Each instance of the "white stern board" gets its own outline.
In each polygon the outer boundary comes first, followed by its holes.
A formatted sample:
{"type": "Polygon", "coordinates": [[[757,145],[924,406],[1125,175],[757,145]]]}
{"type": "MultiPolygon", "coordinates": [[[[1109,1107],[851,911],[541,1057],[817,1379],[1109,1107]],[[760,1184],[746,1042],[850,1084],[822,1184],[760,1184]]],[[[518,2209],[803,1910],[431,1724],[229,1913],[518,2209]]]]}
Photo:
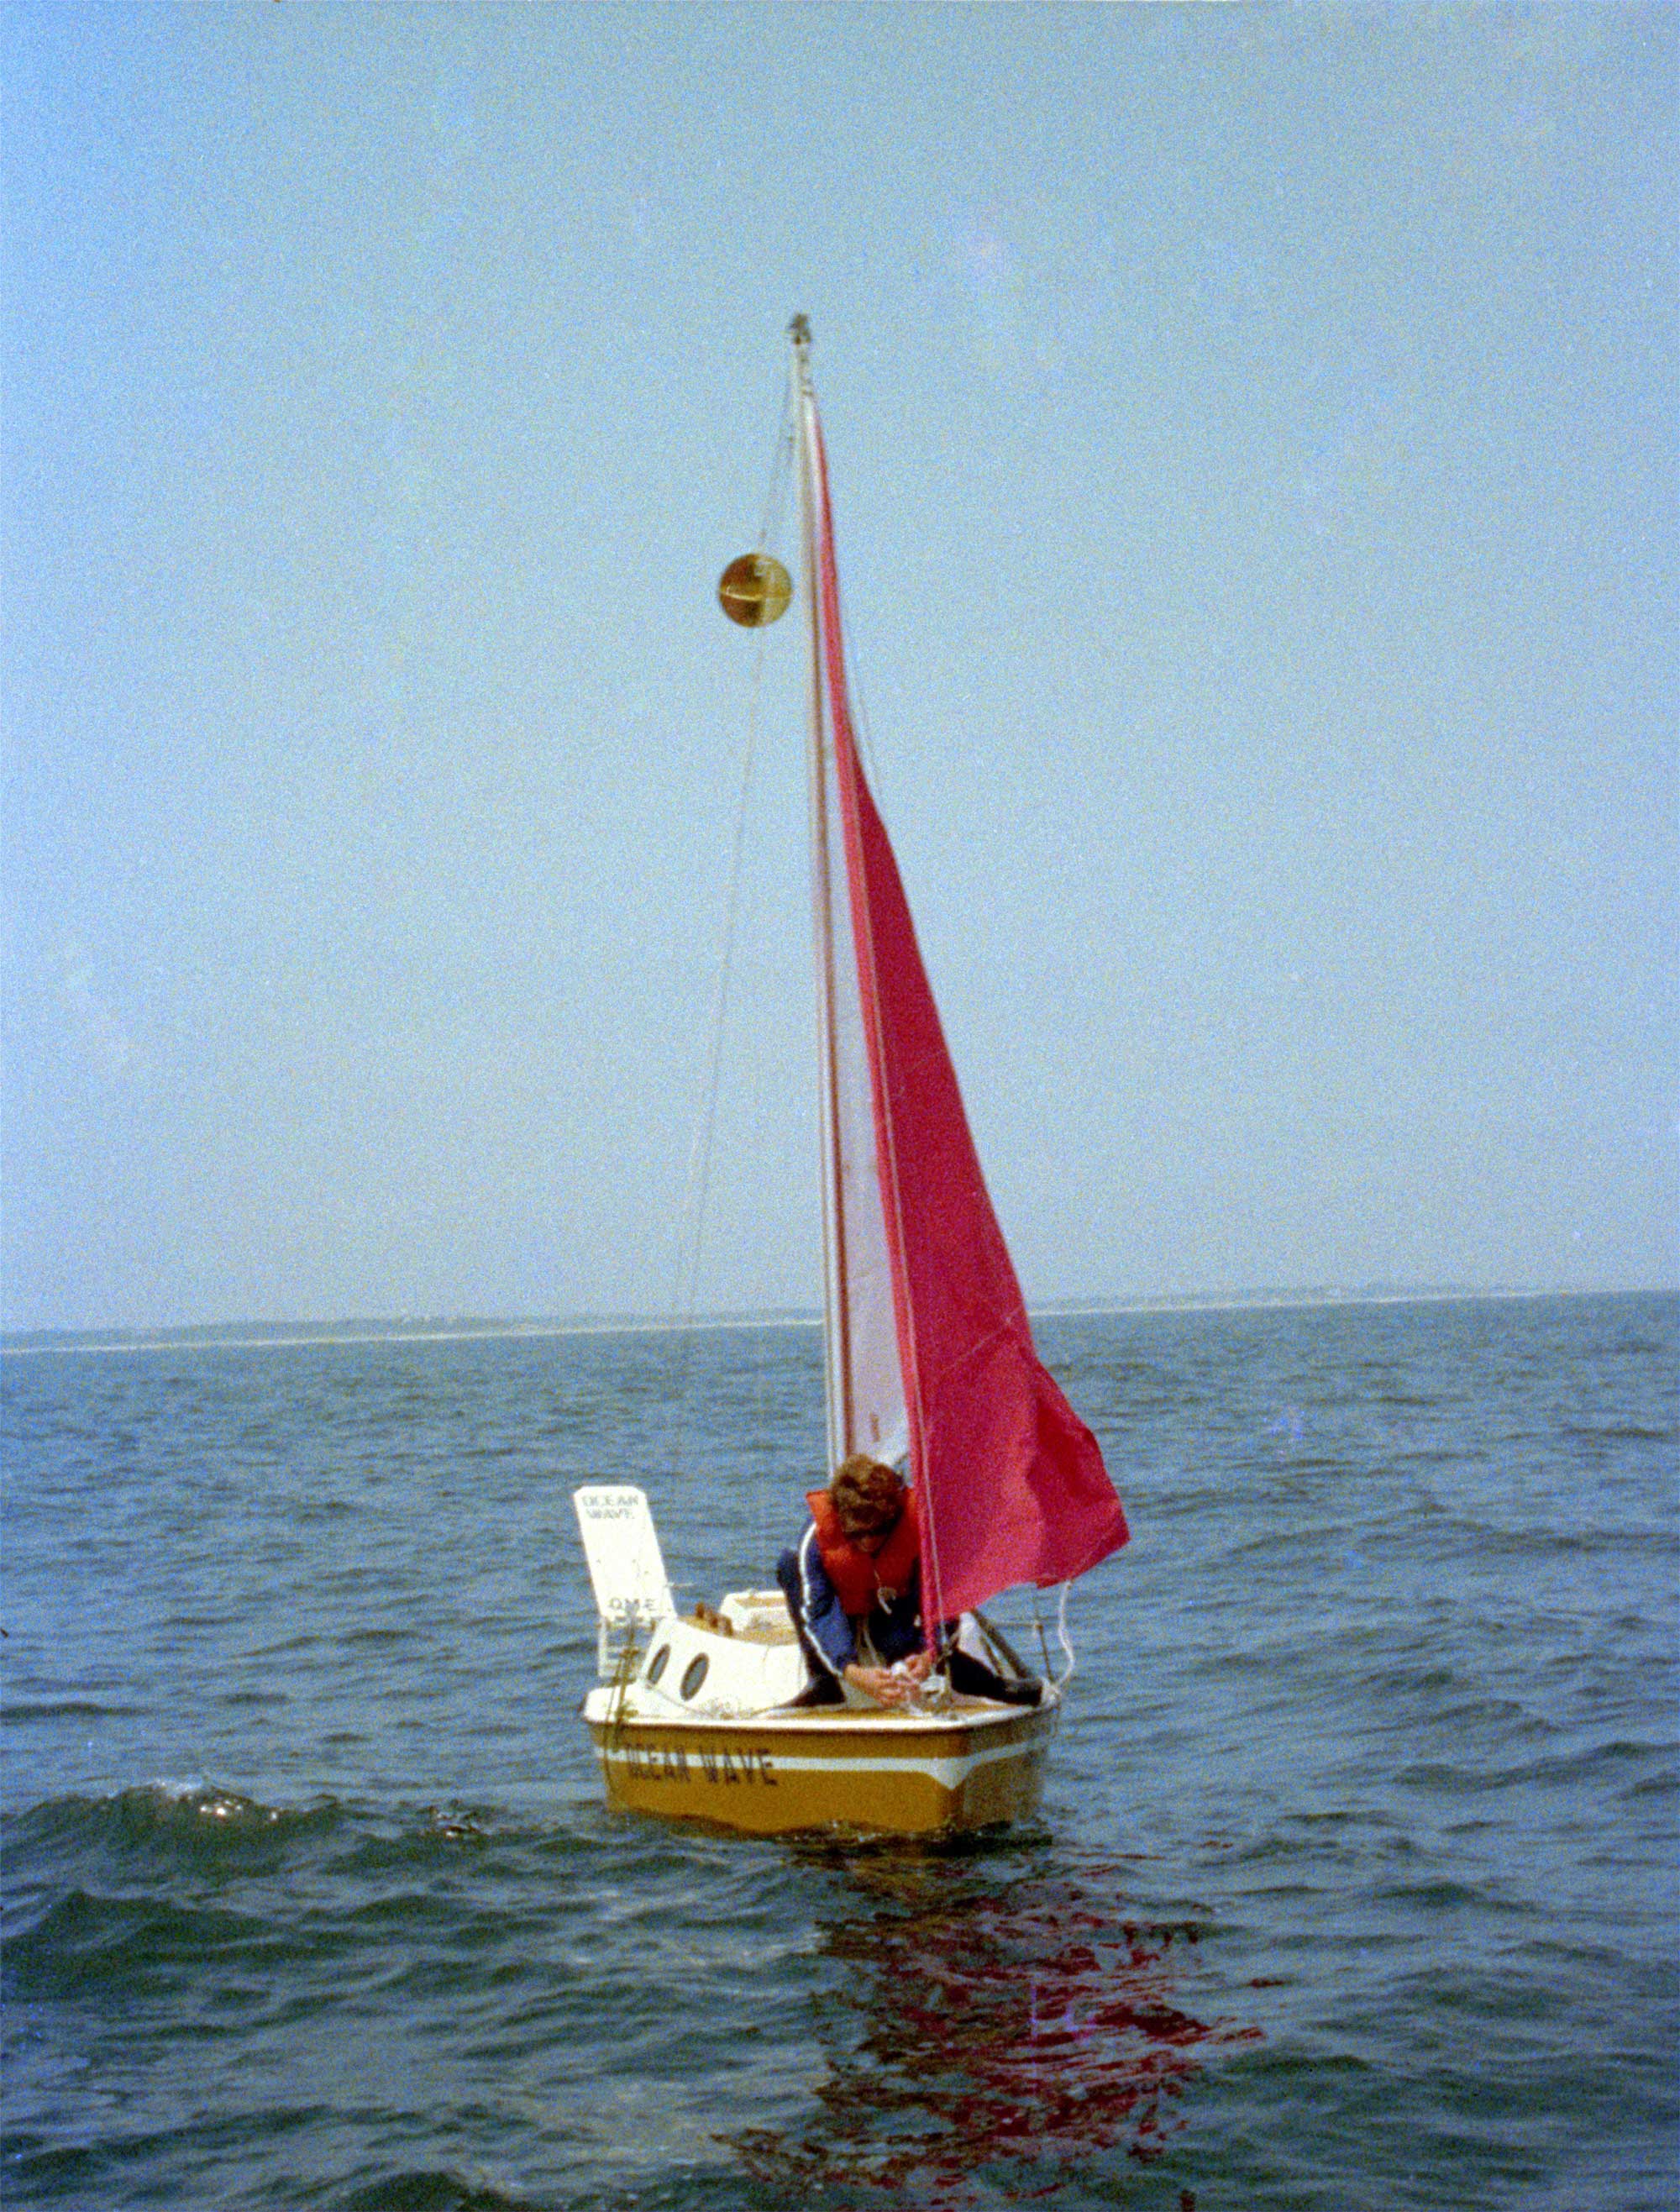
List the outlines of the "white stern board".
{"type": "Polygon", "coordinates": [[[578,1488],[573,1498],[598,1614],[603,1625],[639,1621],[647,1625],[676,1611],[646,1493],[634,1486],[599,1485],[578,1488]]]}

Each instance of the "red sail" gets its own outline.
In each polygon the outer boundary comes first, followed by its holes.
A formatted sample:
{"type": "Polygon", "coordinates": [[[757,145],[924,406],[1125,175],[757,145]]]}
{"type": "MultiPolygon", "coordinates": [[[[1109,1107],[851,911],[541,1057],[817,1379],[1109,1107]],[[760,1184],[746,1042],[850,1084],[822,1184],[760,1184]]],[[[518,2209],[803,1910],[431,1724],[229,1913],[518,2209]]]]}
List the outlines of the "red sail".
{"type": "Polygon", "coordinates": [[[816,546],[822,665],[844,829],[852,924],[874,1110],[876,1152],[913,1475],[922,1498],[925,1615],[932,1625],[1021,1583],[1051,1584],[1082,1574],[1128,1540],[1125,1518],[1095,1442],[1037,1357],[1017,1280],[988,1197],[893,854],[858,760],[846,691],[826,462],[813,406],[807,416],[817,495],[816,546]]]}

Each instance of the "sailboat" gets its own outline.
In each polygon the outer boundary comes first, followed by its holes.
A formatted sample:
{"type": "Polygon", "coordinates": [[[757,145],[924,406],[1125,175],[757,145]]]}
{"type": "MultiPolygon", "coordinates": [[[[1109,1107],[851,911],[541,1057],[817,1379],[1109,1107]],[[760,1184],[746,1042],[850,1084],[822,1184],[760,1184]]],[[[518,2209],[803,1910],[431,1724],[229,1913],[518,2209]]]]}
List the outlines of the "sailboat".
{"type": "MultiPolygon", "coordinates": [[[[1027,1680],[1027,1668],[981,1609],[1005,1589],[1067,1583],[1127,1541],[1126,1521],[1095,1441],[1038,1358],[1016,1277],[988,1197],[891,846],[864,772],[848,692],[827,458],[810,374],[809,324],[791,325],[793,438],[800,496],[803,599],[810,664],[808,757],[822,1108],[827,1442],[831,1468],[858,1450],[907,1469],[919,1504],[922,1616],[937,1649],[955,1641],[1008,1684],[1027,1680]]],[[[816,1828],[919,1834],[974,1828],[1030,1815],[1063,1705],[1061,1687],[1044,1681],[1036,1704],[955,1692],[937,1670],[906,1705],[803,1705],[807,1666],[779,1590],[743,1589],[684,1615],[676,1607],[645,1492],[629,1485],[589,1485],[574,1494],[598,1615],[598,1680],[582,1708],[612,1805],[761,1834],[816,1828]]],[[[785,569],[762,552],[731,564],[720,591],[727,613],[753,624],[774,619],[791,595],[785,569]]]]}

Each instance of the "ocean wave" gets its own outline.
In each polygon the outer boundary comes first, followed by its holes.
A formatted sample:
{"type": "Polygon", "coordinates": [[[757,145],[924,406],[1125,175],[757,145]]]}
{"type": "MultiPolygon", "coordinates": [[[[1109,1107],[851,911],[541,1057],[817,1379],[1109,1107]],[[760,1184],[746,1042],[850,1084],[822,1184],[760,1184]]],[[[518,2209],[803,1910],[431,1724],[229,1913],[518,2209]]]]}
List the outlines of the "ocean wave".
{"type": "Polygon", "coordinates": [[[137,1994],[149,1985],[174,1981],[177,1965],[197,1966],[210,1955],[253,1950],[269,1942],[276,1930],[269,1920],[221,1905],[184,1905],[164,1898],[103,1895],[77,1887],[29,1917],[9,1939],[5,1956],[6,1984],[11,2001],[29,2002],[80,1995],[102,1985],[137,1994]]]}
{"type": "Polygon", "coordinates": [[[1561,1433],[1574,1440],[1591,1443],[1649,1442],[1661,1443],[1673,1443],[1680,1434],[1672,1424],[1659,1425],[1626,1421],[1614,1421],[1598,1424],[1564,1425],[1561,1433]]]}
{"type": "Polygon", "coordinates": [[[333,2192],[333,2212],[556,2212],[552,2198],[545,2203],[494,2184],[473,2182],[446,2168],[412,2168],[352,2185],[345,2193],[333,2192]]]}
{"type": "Polygon", "coordinates": [[[184,1849],[196,1857],[207,1847],[214,1850],[306,1832],[318,1832],[342,1817],[337,1802],[326,1797],[305,1807],[271,1806],[231,1790],[196,1781],[155,1781],[100,1796],[65,1796],[3,1816],[3,1831],[13,1863],[33,1850],[56,1851],[82,1846],[124,1851],[161,1849],[167,1853],[184,1849]]]}
{"type": "Polygon", "coordinates": [[[64,1719],[95,1719],[118,1718],[131,1716],[144,1709],[131,1704],[78,1697],[58,1698],[16,1699],[0,1705],[0,1723],[25,1725],[33,1722],[46,1723],[64,1719]]]}
{"type": "MultiPolygon", "coordinates": [[[[71,1865],[76,1853],[94,1851],[198,1869],[215,1864],[250,1865],[254,1845],[268,1858],[281,1851],[331,1846],[331,1863],[355,1872],[433,1865],[462,1846],[496,1843],[569,1858],[600,1850],[607,1816],[591,1799],[575,1815],[569,1807],[553,1816],[445,1799],[430,1804],[377,1805],[324,1794],[302,1803],[272,1803],[196,1778],[155,1781],[97,1796],[71,1793],[0,1814],[0,1834],[12,1874],[25,1872],[37,1857],[43,1864],[71,1865]]],[[[634,1845],[664,1839],[657,1829],[652,1838],[631,1838],[628,1857],[646,1862],[648,1854],[634,1845]]],[[[657,1851],[646,1869],[653,1876],[668,1870],[657,1851]]]]}
{"type": "Polygon", "coordinates": [[[1489,1793],[1535,1785],[1574,1785],[1586,1781],[1612,1782],[1620,1770],[1673,1758],[1672,1745],[1613,1738],[1592,1746],[1498,1768],[1483,1762],[1472,1766],[1446,1760],[1424,1760],[1398,1769],[1395,1779],[1407,1785],[1471,1793],[1489,1793]]]}
{"type": "Polygon", "coordinates": [[[1649,1524],[1625,1527],[1583,1525],[1566,1528],[1516,1524],[1475,1517],[1435,1503],[1428,1510],[1428,1527],[1434,1540],[1447,1533],[1455,1540],[1453,1547],[1461,1556],[1513,1559],[1535,1559],[1556,1556],[1611,1558],[1640,1553],[1664,1559],[1680,1555],[1680,1531],[1649,1524]]]}

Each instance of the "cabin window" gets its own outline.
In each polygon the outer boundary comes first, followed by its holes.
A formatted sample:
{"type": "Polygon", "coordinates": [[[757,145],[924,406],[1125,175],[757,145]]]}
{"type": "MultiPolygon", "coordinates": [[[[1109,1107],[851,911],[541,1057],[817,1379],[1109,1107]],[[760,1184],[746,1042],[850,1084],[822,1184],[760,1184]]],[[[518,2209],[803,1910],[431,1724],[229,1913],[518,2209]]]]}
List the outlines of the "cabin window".
{"type": "Polygon", "coordinates": [[[702,1653],[692,1660],[682,1678],[680,1693],[684,1701],[691,1699],[701,1686],[709,1666],[709,1657],[702,1653]]]}
{"type": "Polygon", "coordinates": [[[652,1656],[646,1667],[645,1680],[649,1686],[657,1685],[670,1659],[670,1650],[669,1644],[662,1644],[652,1656]]]}

